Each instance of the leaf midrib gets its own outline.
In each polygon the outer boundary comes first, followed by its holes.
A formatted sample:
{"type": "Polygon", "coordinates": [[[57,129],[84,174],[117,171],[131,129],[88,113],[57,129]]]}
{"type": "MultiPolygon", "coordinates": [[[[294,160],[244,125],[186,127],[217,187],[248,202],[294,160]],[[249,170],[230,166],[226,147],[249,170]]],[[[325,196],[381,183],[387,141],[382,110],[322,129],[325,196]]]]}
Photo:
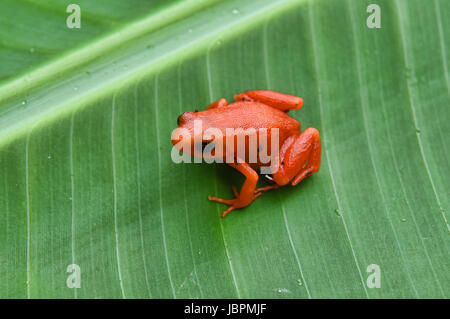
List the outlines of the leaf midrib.
{"type": "Polygon", "coordinates": [[[157,14],[157,21],[151,21],[156,16],[148,17],[98,41],[85,46],[7,84],[0,88],[0,146],[8,143],[25,134],[37,125],[42,125],[76,109],[112,94],[117,90],[132,84],[141,78],[156,73],[179,60],[182,60],[201,50],[207,52],[216,45],[216,40],[234,37],[270,16],[277,15],[288,9],[298,5],[307,0],[275,0],[259,0],[260,5],[250,4],[243,4],[236,0],[214,4],[218,0],[211,0],[208,5],[196,6],[195,10],[187,8],[185,4],[177,5],[157,14]],[[187,31],[186,27],[191,21],[194,31],[175,42],[167,33],[180,34],[180,29],[187,31]],[[211,21],[207,19],[209,11],[220,10],[223,21],[211,21]],[[145,54],[144,49],[148,44],[161,39],[161,35],[166,35],[163,40],[148,50],[150,54],[145,54]],[[81,87],[75,94],[72,90],[82,83],[92,83],[84,91],[81,87]],[[179,12],[178,16],[169,23],[163,21],[166,16],[179,12]],[[92,70],[90,81],[86,80],[85,73],[93,69],[101,70],[102,74],[92,70]],[[240,14],[235,14],[231,11],[240,6],[240,14]],[[61,77],[57,75],[64,72],[69,73],[68,77],[61,77]],[[134,69],[126,68],[128,62],[133,64],[134,69]],[[70,64],[70,59],[75,57],[75,61],[70,64]],[[185,9],[192,15],[186,14],[185,9]],[[101,58],[94,58],[100,54],[101,58]],[[194,25],[199,20],[200,24],[194,25]]]}
{"type": "Polygon", "coordinates": [[[205,8],[218,2],[218,0],[206,0],[201,2],[188,0],[184,2],[176,4],[160,12],[153,14],[106,35],[73,50],[70,50],[55,60],[52,60],[20,76],[5,83],[0,88],[0,103],[4,103],[15,96],[19,95],[42,84],[47,80],[51,80],[52,76],[69,71],[88,63],[103,55],[115,50],[124,44],[143,35],[165,27],[176,22],[205,8]]]}

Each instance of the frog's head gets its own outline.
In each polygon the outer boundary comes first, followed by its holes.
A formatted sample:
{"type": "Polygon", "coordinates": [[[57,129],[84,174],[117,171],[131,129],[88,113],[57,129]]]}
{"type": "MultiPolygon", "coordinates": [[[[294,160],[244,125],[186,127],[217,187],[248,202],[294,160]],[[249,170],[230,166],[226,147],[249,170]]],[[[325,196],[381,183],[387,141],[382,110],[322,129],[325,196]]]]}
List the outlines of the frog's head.
{"type": "Polygon", "coordinates": [[[177,120],[178,128],[173,131],[172,136],[172,143],[177,150],[198,157],[203,157],[203,151],[208,144],[212,141],[214,137],[208,134],[210,127],[209,122],[207,119],[206,111],[200,112],[197,111],[193,112],[185,112],[180,115],[177,120]]]}

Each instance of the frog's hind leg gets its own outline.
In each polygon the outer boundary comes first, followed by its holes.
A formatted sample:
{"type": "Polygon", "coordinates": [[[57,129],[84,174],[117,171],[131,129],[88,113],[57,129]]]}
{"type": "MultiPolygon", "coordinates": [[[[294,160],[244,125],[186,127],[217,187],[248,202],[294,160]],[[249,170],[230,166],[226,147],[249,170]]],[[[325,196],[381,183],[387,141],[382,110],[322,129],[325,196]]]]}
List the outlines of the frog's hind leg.
{"type": "Polygon", "coordinates": [[[235,186],[232,188],[235,198],[233,199],[224,199],[212,196],[208,196],[208,199],[214,201],[228,205],[229,205],[228,209],[222,213],[222,217],[224,217],[233,210],[247,206],[253,202],[256,198],[262,195],[262,193],[255,192],[256,186],[258,179],[258,175],[250,166],[250,165],[244,162],[240,162],[236,163],[227,163],[231,166],[236,169],[244,175],[246,179],[239,194],[235,186]]]}
{"type": "Polygon", "coordinates": [[[274,180],[283,181],[281,184],[290,183],[294,186],[296,185],[305,178],[318,171],[320,167],[321,153],[321,146],[319,132],[314,128],[308,128],[297,136],[287,150],[280,162],[280,170],[274,174],[274,180]]]}
{"type": "Polygon", "coordinates": [[[257,101],[262,103],[273,107],[283,111],[295,110],[300,109],[303,105],[303,99],[299,97],[295,96],[267,90],[253,90],[255,91],[250,91],[236,95],[234,97],[236,101],[257,101]]]}

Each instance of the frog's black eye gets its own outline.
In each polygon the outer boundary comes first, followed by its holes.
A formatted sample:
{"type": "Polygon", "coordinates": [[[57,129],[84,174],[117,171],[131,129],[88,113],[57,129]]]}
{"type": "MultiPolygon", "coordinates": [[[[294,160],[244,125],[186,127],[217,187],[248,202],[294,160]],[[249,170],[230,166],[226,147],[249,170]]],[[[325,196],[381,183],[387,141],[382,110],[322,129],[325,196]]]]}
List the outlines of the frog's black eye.
{"type": "Polygon", "coordinates": [[[195,114],[196,113],[200,111],[197,109],[194,110],[195,114]]]}
{"type": "Polygon", "coordinates": [[[180,119],[183,114],[182,114],[178,116],[177,120],[177,124],[179,127],[180,123],[180,119]]]}
{"type": "Polygon", "coordinates": [[[210,142],[208,142],[202,141],[200,145],[200,143],[195,143],[196,149],[199,151],[203,152],[205,148],[209,143],[210,145],[210,142]]]}
{"type": "Polygon", "coordinates": [[[213,146],[214,146],[214,143],[212,142],[202,142],[202,151],[204,151],[206,146],[210,144],[213,146]]]}

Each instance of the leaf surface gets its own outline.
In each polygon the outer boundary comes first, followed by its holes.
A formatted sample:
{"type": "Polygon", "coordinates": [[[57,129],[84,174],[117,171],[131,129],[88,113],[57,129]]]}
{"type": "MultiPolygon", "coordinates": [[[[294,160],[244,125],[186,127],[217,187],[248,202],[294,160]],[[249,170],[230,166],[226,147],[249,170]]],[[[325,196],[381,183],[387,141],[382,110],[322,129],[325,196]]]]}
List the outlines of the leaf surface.
{"type": "Polygon", "coordinates": [[[68,29],[65,25],[67,1],[3,1],[0,5],[0,297],[17,298],[448,298],[450,293],[449,256],[450,164],[449,157],[450,116],[448,0],[378,0],[381,11],[381,29],[371,29],[366,26],[368,0],[149,1],[79,1],[82,12],[82,29],[68,29]],[[298,185],[268,192],[247,208],[233,212],[224,220],[218,216],[227,207],[206,200],[208,195],[232,198],[231,185],[241,185],[244,178],[225,165],[172,163],[170,135],[181,112],[205,108],[210,102],[251,89],[269,89],[300,96],[306,101],[302,109],[288,113],[300,121],[303,129],[316,126],[322,137],[322,164],[319,172],[298,185]],[[81,288],[72,289],[67,286],[69,264],[80,266],[81,288]],[[380,266],[381,288],[371,288],[372,264],[380,266]]]}

